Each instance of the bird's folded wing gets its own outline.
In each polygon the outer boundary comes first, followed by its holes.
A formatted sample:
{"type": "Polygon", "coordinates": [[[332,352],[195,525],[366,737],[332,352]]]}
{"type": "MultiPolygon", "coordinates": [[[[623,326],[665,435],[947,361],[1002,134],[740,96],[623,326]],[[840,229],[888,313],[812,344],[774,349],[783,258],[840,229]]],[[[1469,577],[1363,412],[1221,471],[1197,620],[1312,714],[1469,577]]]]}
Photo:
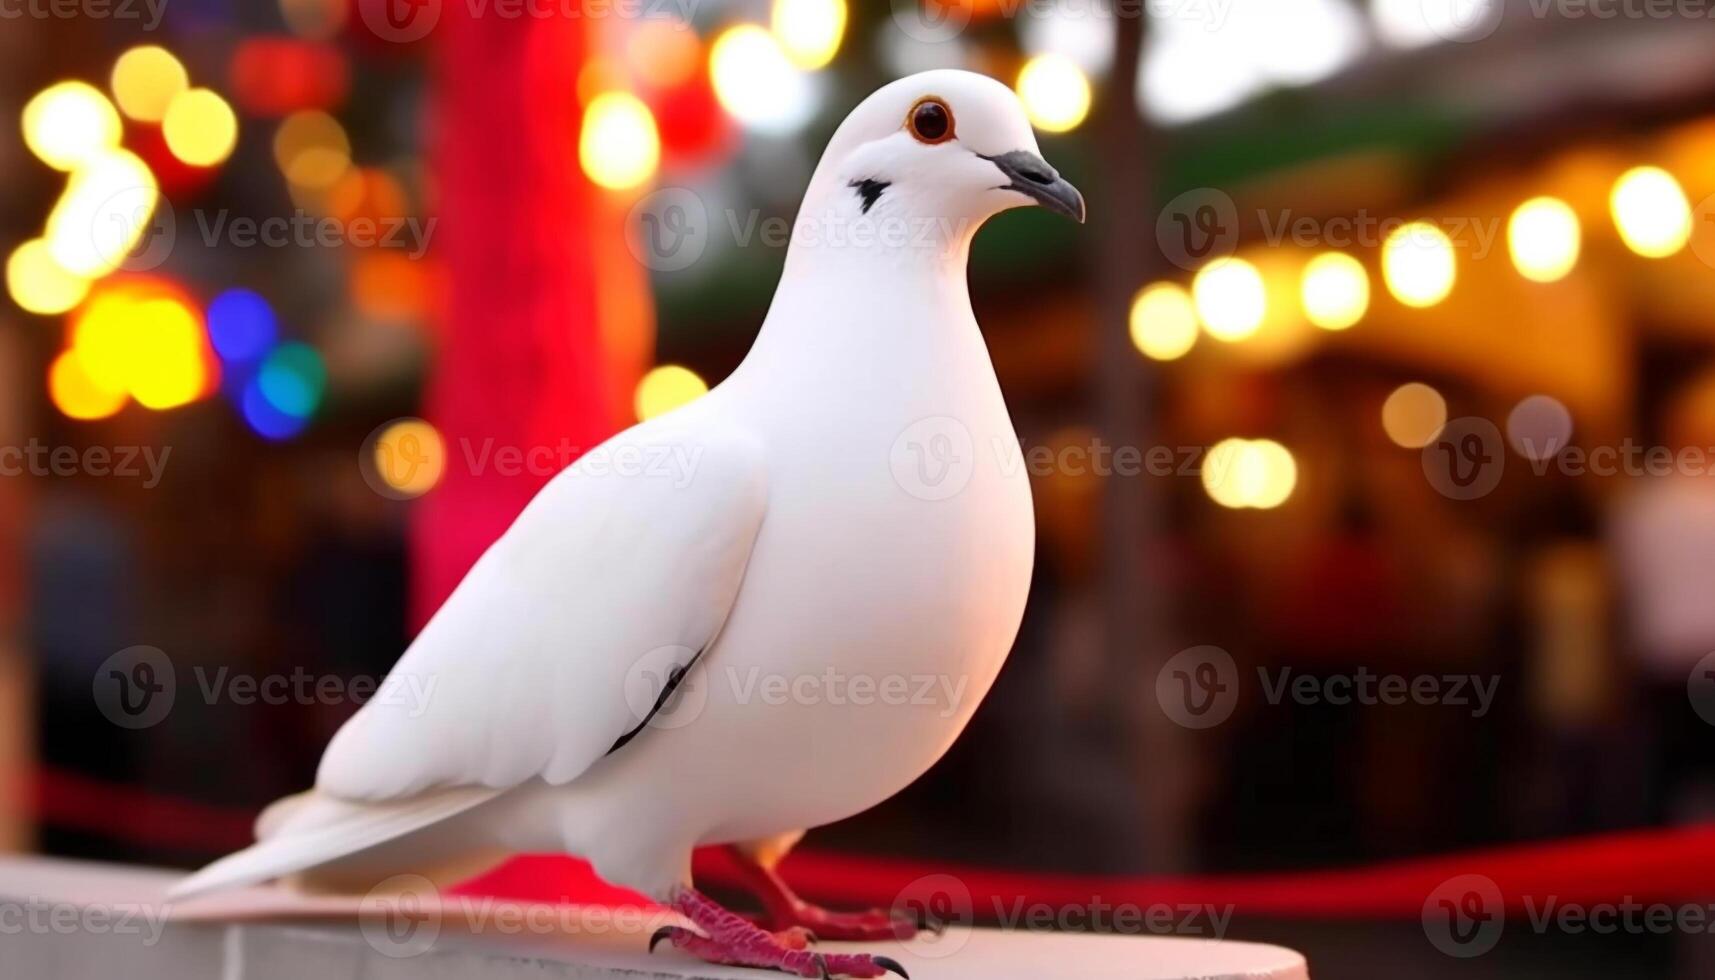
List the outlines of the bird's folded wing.
{"type": "Polygon", "coordinates": [[[766,474],[760,446],[746,435],[682,411],[634,428],[588,454],[544,488],[501,539],[482,557],[398,663],[379,691],[335,736],[322,761],[316,787],[335,796],[356,801],[395,799],[446,786],[510,787],[538,777],[555,784],[568,782],[651,719],[669,682],[714,640],[733,605],[766,507],[766,474]]]}

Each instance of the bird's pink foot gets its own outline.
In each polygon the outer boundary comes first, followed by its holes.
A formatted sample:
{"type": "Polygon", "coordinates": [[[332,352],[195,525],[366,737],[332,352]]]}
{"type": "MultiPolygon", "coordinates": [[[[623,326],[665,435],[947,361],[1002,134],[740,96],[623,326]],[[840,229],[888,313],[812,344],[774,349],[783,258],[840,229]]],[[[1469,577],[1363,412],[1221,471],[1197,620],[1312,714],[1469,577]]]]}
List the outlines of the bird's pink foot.
{"type": "Polygon", "coordinates": [[[727,848],[745,885],[761,902],[765,910],[756,921],[764,927],[777,930],[797,927],[809,930],[818,940],[855,941],[906,940],[915,936],[924,927],[913,917],[884,909],[855,912],[837,912],[814,905],[799,898],[775,870],[761,862],[749,851],[736,846],[727,848]]]}
{"type": "Polygon", "coordinates": [[[866,955],[817,953],[793,942],[804,943],[808,938],[801,929],[791,929],[782,934],[769,933],[690,888],[683,888],[672,898],[671,907],[691,921],[695,929],[669,926],[657,931],[651,941],[651,949],[663,939],[670,939],[673,945],[705,960],[721,964],[774,969],[806,978],[850,977],[855,978],[878,978],[890,972],[909,978],[903,967],[891,958],[866,955]]]}
{"type": "Polygon", "coordinates": [[[920,930],[918,923],[911,918],[883,909],[854,912],[834,911],[801,901],[769,911],[762,924],[771,929],[799,928],[807,930],[819,939],[835,941],[877,941],[890,939],[907,940],[915,936],[920,930]]]}

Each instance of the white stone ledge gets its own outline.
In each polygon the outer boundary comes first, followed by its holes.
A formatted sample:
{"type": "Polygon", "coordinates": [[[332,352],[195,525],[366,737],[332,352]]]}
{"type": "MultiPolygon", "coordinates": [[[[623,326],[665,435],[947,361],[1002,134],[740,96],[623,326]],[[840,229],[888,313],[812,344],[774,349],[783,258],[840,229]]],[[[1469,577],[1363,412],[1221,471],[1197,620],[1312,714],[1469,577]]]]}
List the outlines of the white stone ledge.
{"type": "MultiPolygon", "coordinates": [[[[406,945],[396,946],[375,931],[385,925],[374,918],[359,927],[360,904],[354,899],[308,899],[277,889],[252,889],[171,908],[161,898],[176,872],[30,858],[0,858],[0,978],[35,980],[593,980],[766,980],[778,973],[708,966],[667,950],[646,954],[647,938],[661,918],[635,914],[617,919],[606,910],[466,903],[418,920],[433,924],[414,933],[406,922],[406,945]]],[[[867,946],[827,943],[821,949],[882,952],[899,960],[919,980],[1309,980],[1304,957],[1281,947],[1229,941],[971,929],[950,931],[938,939],[867,946]]]]}

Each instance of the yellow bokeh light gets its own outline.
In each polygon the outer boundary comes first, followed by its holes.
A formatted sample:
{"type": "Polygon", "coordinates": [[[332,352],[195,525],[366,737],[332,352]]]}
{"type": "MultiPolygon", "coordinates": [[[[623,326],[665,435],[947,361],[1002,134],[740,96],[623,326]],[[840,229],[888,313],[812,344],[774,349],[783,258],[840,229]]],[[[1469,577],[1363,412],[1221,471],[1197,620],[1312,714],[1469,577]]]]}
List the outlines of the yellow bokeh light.
{"type": "Polygon", "coordinates": [[[706,383],[691,370],[678,365],[663,365],[650,370],[640,382],[635,392],[634,407],[639,420],[646,420],[659,416],[694,400],[709,391],[706,383]]]}
{"type": "Polygon", "coordinates": [[[406,418],[391,423],[376,437],[371,461],[374,471],[389,488],[401,497],[416,497],[426,493],[437,485],[445,472],[446,456],[444,440],[436,428],[422,419],[406,418]]]}
{"type": "Polygon", "coordinates": [[[1546,283],[1556,281],[1566,276],[1577,263],[1581,245],[1581,231],[1577,215],[1567,203],[1557,198],[1544,196],[1531,199],[1521,204],[1510,216],[1507,229],[1509,249],[1513,263],[1521,275],[1533,281],[1546,283]]]}
{"type": "Polygon", "coordinates": [[[1447,408],[1444,398],[1433,388],[1425,384],[1414,382],[1399,386],[1386,399],[1382,408],[1382,425],[1390,440],[1403,448],[1418,449],[1429,444],[1439,436],[1447,421],[1447,408]]]}
{"type": "Polygon", "coordinates": [[[299,111],[283,120],[275,135],[273,146],[275,161],[290,184],[296,188],[318,190],[331,187],[347,174],[351,167],[351,146],[344,128],[328,113],[317,111],[299,111]]]}
{"type": "Polygon", "coordinates": [[[650,179],[658,168],[661,146],[655,120],[647,106],[633,94],[609,91],[594,98],[586,108],[579,143],[579,155],[582,168],[591,181],[605,188],[619,190],[637,187],[650,179]]]}
{"type": "Polygon", "coordinates": [[[182,299],[173,296],[136,291],[122,286],[102,290],[82,309],[72,325],[71,349],[88,384],[111,395],[130,396],[149,409],[163,410],[193,402],[214,386],[201,315],[182,299]]]}
{"type": "Polygon", "coordinates": [[[1400,303],[1417,308],[1424,308],[1435,305],[1450,293],[1456,279],[1455,258],[1451,240],[1441,229],[1430,223],[1419,221],[1404,225],[1391,232],[1384,241],[1381,254],[1383,277],[1390,292],[1400,303]]]}
{"type": "Polygon", "coordinates": [[[37,95],[25,106],[22,116],[22,126],[25,143],[36,156],[49,166],[62,171],[73,171],[117,148],[122,135],[122,124],[117,111],[101,92],[84,82],[70,81],[55,84],[37,95]]]}
{"type": "Polygon", "coordinates": [[[6,266],[6,281],[9,294],[18,306],[28,312],[43,315],[55,315],[69,311],[84,299],[89,289],[89,280],[65,270],[53,257],[46,240],[35,239],[22,244],[9,256],[6,266]]]}
{"type": "Polygon", "coordinates": [[[1163,282],[1147,286],[1136,295],[1130,309],[1129,323],[1131,340],[1141,353],[1155,360],[1170,361],[1184,356],[1194,345],[1198,332],[1197,315],[1189,293],[1178,284],[1163,282]]]}
{"type": "Polygon", "coordinates": [[[1033,125],[1047,132],[1058,133],[1070,131],[1083,122],[1090,110],[1092,99],[1091,84],[1083,71],[1072,59],[1048,52],[1029,59],[1020,70],[1015,88],[1033,125]]]}
{"type": "Polygon", "coordinates": [[[1206,330],[1219,341],[1236,342],[1254,335],[1262,325],[1266,312],[1266,289],[1261,274],[1250,262],[1236,258],[1223,258],[1204,266],[1193,279],[1192,292],[1196,311],[1206,330]]]}
{"type": "Polygon", "coordinates": [[[1345,330],[1356,324],[1367,313],[1370,297],[1370,286],[1367,272],[1358,260],[1344,253],[1330,252],[1316,256],[1305,266],[1300,283],[1300,299],[1307,318],[1315,326],[1332,331],[1345,330]]]}
{"type": "Polygon", "coordinates": [[[150,409],[165,410],[196,401],[209,387],[208,362],[204,354],[204,330],[198,314],[177,300],[161,298],[142,301],[132,309],[132,331],[136,338],[133,348],[142,356],[130,366],[128,391],[138,403],[150,409]]]}
{"type": "Polygon", "coordinates": [[[74,420],[92,420],[110,417],[122,409],[128,399],[124,392],[114,392],[95,384],[85,372],[80,360],[73,351],[67,350],[58,355],[50,366],[48,374],[48,389],[51,401],[62,414],[74,420]]]}
{"type": "Polygon", "coordinates": [[[844,34],[848,15],[846,0],[775,0],[772,7],[771,29],[789,58],[800,68],[812,70],[822,68],[830,62],[837,52],[844,34]]]}
{"type": "Polygon", "coordinates": [[[1222,506],[1234,509],[1271,509],[1279,506],[1289,498],[1297,482],[1297,465],[1291,453],[1281,444],[1268,439],[1252,440],[1229,438],[1213,446],[1202,460],[1201,481],[1210,498],[1222,506]]]}
{"type": "Polygon", "coordinates": [[[48,217],[46,235],[49,249],[55,261],[67,272],[88,278],[98,278],[119,267],[150,230],[153,212],[160,202],[159,188],[153,173],[139,157],[122,149],[105,153],[74,172],[66,190],[48,217]]]}
{"type": "Polygon", "coordinates": [[[162,121],[162,131],[169,149],[180,161],[193,166],[208,167],[219,164],[230,156],[237,142],[237,117],[229,104],[215,92],[205,88],[193,88],[182,92],[172,99],[162,121]]]}
{"type": "Polygon", "coordinates": [[[131,367],[143,353],[135,348],[141,344],[131,316],[136,297],[123,290],[105,289],[96,293],[79,312],[71,326],[71,350],[77,357],[82,371],[91,384],[107,392],[123,396],[128,392],[131,367]]]}
{"type": "Polygon", "coordinates": [[[1613,219],[1623,241],[1635,253],[1648,258],[1661,258],[1674,254],[1684,247],[1692,233],[1692,213],[1685,193],[1672,175],[1658,167],[1642,166],[1626,172],[1616,182],[1610,195],[1610,207],[1613,219]]]}
{"type": "Polygon", "coordinates": [[[154,123],[163,119],[172,100],[190,86],[187,71],[179,60],[162,47],[150,45],[131,48],[117,60],[111,74],[110,86],[119,109],[133,120],[154,123]]]}

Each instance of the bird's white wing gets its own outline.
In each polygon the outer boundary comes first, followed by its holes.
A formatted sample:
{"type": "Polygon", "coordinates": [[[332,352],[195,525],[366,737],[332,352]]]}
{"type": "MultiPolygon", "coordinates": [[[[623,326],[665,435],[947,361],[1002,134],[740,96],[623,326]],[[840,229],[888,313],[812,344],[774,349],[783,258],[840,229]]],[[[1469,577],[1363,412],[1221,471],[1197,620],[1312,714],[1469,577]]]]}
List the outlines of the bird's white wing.
{"type": "Polygon", "coordinates": [[[509,788],[538,776],[555,785],[572,780],[617,744],[642,731],[669,686],[715,638],[732,607],[766,506],[766,474],[761,446],[746,434],[708,422],[706,414],[687,410],[633,428],[587,454],[546,486],[502,537],[487,551],[403,656],[379,691],[336,735],[322,759],[316,788],[354,802],[399,799],[444,786],[509,788]]]}

